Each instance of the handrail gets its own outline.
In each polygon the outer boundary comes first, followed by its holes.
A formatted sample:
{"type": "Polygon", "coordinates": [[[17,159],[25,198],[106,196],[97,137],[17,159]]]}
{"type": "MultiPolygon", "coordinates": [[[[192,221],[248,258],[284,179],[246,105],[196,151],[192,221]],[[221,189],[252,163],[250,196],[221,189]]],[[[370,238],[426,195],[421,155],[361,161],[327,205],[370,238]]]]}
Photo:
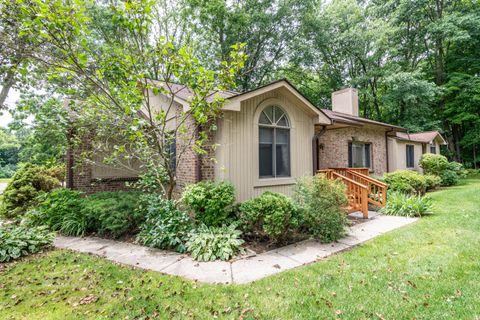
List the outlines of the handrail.
{"type": "Polygon", "coordinates": [[[351,171],[355,174],[373,183],[387,187],[389,186],[385,183],[381,181],[374,179],[369,176],[363,174],[356,171],[351,171]]]}
{"type": "Polygon", "coordinates": [[[372,204],[383,208],[386,204],[387,198],[387,193],[388,185],[382,182],[354,171],[347,171],[347,177],[351,178],[351,179],[363,184],[366,184],[369,191],[368,202],[372,204]]]}
{"type": "Polygon", "coordinates": [[[339,177],[344,180],[349,182],[350,183],[354,184],[362,188],[368,189],[367,188],[367,186],[353,180],[343,175],[339,174],[335,172],[332,172],[333,175],[339,177]]]}

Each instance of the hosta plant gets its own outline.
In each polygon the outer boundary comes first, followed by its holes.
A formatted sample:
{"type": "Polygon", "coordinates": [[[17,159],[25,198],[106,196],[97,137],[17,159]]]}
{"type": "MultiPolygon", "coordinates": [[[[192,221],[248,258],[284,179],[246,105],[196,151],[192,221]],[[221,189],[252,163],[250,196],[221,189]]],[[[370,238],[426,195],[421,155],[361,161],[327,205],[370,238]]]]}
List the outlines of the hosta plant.
{"type": "Polygon", "coordinates": [[[430,198],[427,196],[414,195],[410,195],[398,192],[394,192],[389,194],[387,203],[385,207],[381,209],[381,213],[388,215],[393,215],[409,217],[418,217],[432,213],[432,206],[430,198]]]}
{"type": "Polygon", "coordinates": [[[55,237],[54,233],[50,233],[46,227],[36,227],[30,228],[14,225],[4,225],[0,227],[0,263],[6,262],[31,254],[39,252],[48,247],[51,246],[55,237]]]}
{"type": "Polygon", "coordinates": [[[242,231],[236,230],[235,225],[216,227],[210,227],[203,225],[190,233],[189,239],[187,242],[187,251],[191,253],[193,259],[199,261],[209,261],[220,260],[227,261],[238,254],[244,252],[244,249],[240,246],[245,242],[240,237],[242,231]]]}

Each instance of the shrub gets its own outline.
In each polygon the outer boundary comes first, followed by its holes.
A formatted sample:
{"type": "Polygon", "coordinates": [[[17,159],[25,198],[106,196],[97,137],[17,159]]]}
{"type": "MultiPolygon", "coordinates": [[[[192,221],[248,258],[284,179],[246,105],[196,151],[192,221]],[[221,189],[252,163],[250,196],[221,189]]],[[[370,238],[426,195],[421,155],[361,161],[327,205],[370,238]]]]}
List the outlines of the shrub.
{"type": "Polygon", "coordinates": [[[187,205],[190,210],[195,214],[195,219],[203,223],[208,226],[218,226],[227,222],[230,214],[232,213],[232,206],[235,200],[235,191],[232,184],[225,182],[202,181],[198,183],[189,185],[186,187],[182,195],[182,202],[187,205]]]}
{"type": "Polygon", "coordinates": [[[23,256],[39,252],[45,248],[52,245],[55,235],[51,233],[44,227],[27,228],[22,226],[10,225],[2,225],[0,228],[0,262],[7,262],[20,257],[23,256]]]}
{"type": "Polygon", "coordinates": [[[58,188],[41,197],[42,201],[39,206],[27,214],[26,219],[28,225],[44,225],[48,226],[50,230],[59,232],[65,235],[72,236],[84,236],[89,226],[88,217],[81,211],[83,201],[81,192],[76,191],[64,188],[58,188]]]}
{"type": "Polygon", "coordinates": [[[297,212],[296,208],[291,200],[284,195],[267,191],[263,193],[260,197],[254,198],[244,202],[240,207],[240,220],[245,231],[252,232],[257,235],[266,236],[270,239],[276,242],[283,240],[287,237],[288,233],[296,229],[298,225],[297,212]]]}
{"type": "Polygon", "coordinates": [[[438,176],[429,174],[425,174],[424,177],[426,184],[426,190],[433,190],[437,188],[441,185],[441,178],[438,176]]]}
{"type": "Polygon", "coordinates": [[[449,186],[458,184],[460,178],[464,178],[466,176],[466,172],[463,167],[463,165],[457,162],[449,162],[445,156],[433,154],[424,154],[420,160],[420,165],[424,170],[425,174],[433,174],[439,176],[441,179],[441,185],[445,186],[449,186]]]}
{"type": "Polygon", "coordinates": [[[439,176],[446,170],[448,169],[448,165],[449,163],[446,157],[442,155],[434,154],[427,153],[427,154],[422,155],[421,160],[420,158],[419,164],[423,169],[425,174],[431,174],[439,176]]]}
{"type": "Polygon", "coordinates": [[[346,223],[346,217],[344,208],[347,204],[347,200],[345,192],[345,186],[340,180],[329,180],[323,175],[317,175],[313,177],[303,177],[298,180],[294,189],[294,199],[299,209],[301,225],[307,232],[323,242],[329,242],[334,241],[340,238],[344,235],[344,227],[346,223]]]}
{"type": "Polygon", "coordinates": [[[409,194],[424,194],[427,188],[427,179],[421,174],[415,171],[407,170],[400,170],[384,174],[384,180],[389,186],[389,190],[396,191],[409,194]]]}
{"type": "Polygon", "coordinates": [[[43,194],[61,186],[61,182],[63,181],[63,168],[59,167],[48,167],[25,163],[27,164],[22,164],[13,177],[3,194],[3,204],[0,213],[8,218],[14,218],[22,215],[29,209],[38,203],[38,197],[43,194]]]}
{"type": "Polygon", "coordinates": [[[145,216],[145,222],[141,225],[139,233],[136,240],[147,246],[163,249],[171,249],[182,253],[186,251],[185,244],[188,238],[188,234],[193,229],[193,224],[191,219],[186,212],[179,210],[176,206],[175,202],[171,200],[167,200],[156,194],[149,194],[142,197],[138,210],[145,216]]]}
{"type": "Polygon", "coordinates": [[[388,215],[396,215],[410,217],[419,217],[431,213],[432,209],[431,200],[425,196],[423,197],[419,195],[408,195],[403,193],[397,192],[393,192],[388,195],[388,200],[385,207],[381,209],[381,213],[388,215]]]}
{"type": "Polygon", "coordinates": [[[16,165],[14,164],[7,164],[3,165],[0,165],[0,178],[11,178],[15,173],[16,169],[16,165]]]}
{"type": "Polygon", "coordinates": [[[245,242],[240,239],[241,231],[235,229],[235,225],[216,227],[210,227],[203,225],[191,232],[187,244],[187,251],[191,253],[193,259],[200,261],[229,260],[239,253],[243,253],[244,249],[240,246],[245,242]]]}
{"type": "Polygon", "coordinates": [[[117,238],[129,233],[133,233],[137,231],[139,226],[144,220],[143,214],[137,210],[140,194],[139,192],[115,191],[117,192],[99,192],[89,196],[82,201],[82,207],[81,212],[89,222],[89,229],[103,236],[105,235],[117,238]]]}

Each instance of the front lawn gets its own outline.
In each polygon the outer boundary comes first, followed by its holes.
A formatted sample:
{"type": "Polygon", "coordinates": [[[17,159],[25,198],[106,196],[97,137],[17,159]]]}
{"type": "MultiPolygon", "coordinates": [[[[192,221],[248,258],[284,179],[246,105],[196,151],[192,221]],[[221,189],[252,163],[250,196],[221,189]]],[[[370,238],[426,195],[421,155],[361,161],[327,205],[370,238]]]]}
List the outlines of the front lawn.
{"type": "Polygon", "coordinates": [[[0,308],[3,319],[32,319],[133,318],[210,318],[255,319],[321,319],[326,318],[361,319],[480,319],[480,217],[480,179],[472,179],[461,185],[432,193],[435,215],[423,218],[414,224],[379,237],[354,250],[334,256],[324,261],[282,273],[248,285],[206,285],[156,273],[120,266],[99,258],[57,250],[5,266],[0,275],[0,308]]]}

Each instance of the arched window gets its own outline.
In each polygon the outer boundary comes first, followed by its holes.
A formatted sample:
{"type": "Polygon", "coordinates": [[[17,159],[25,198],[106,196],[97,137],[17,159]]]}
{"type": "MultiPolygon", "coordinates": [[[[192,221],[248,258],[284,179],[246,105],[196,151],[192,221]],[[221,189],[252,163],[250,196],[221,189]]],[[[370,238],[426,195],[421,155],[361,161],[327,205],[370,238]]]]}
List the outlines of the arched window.
{"type": "Polygon", "coordinates": [[[286,177],[290,176],[290,125],[289,120],[285,112],[278,106],[272,105],[263,109],[260,115],[259,122],[259,178],[286,177]]]}

